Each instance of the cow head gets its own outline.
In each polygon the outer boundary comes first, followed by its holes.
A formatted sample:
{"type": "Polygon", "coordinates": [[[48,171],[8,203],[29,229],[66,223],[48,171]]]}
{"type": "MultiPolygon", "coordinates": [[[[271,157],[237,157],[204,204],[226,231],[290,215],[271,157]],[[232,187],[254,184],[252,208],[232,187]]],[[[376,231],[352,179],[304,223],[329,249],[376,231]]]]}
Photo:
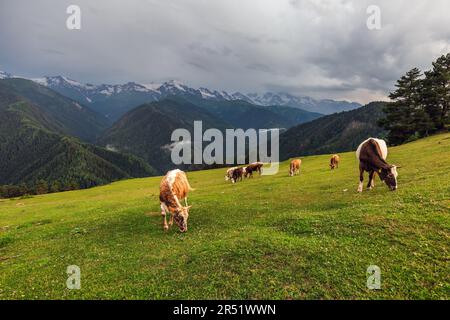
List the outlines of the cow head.
{"type": "Polygon", "coordinates": [[[382,168],[379,174],[380,177],[382,181],[384,181],[391,191],[395,191],[397,188],[397,176],[398,178],[397,166],[393,165],[392,165],[388,168],[382,168]]]}
{"type": "Polygon", "coordinates": [[[181,209],[177,210],[174,215],[174,219],[179,228],[181,232],[186,232],[187,230],[187,223],[189,215],[189,210],[191,207],[192,206],[188,206],[186,207],[181,207],[181,209]]]}

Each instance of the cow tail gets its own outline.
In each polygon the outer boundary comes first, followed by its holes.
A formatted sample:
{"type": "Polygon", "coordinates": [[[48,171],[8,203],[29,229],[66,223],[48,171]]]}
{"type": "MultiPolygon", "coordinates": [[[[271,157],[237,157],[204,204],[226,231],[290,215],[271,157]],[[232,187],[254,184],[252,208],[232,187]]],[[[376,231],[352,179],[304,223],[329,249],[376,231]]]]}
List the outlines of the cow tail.
{"type": "Polygon", "coordinates": [[[186,180],[187,186],[189,191],[195,191],[195,189],[191,187],[188,180],[186,180]]]}

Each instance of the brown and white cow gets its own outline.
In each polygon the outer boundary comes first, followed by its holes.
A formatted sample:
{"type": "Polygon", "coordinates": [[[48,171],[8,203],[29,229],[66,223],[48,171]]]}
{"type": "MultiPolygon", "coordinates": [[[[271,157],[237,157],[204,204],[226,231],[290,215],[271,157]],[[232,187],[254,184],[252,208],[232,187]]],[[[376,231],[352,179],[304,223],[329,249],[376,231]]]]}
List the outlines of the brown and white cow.
{"type": "Polygon", "coordinates": [[[233,169],[232,174],[231,181],[233,184],[239,181],[243,181],[242,180],[244,173],[244,168],[240,167],[233,169]]]}
{"type": "Polygon", "coordinates": [[[373,138],[369,138],[360,144],[356,152],[357,159],[359,160],[360,180],[358,188],[358,193],[363,191],[363,178],[364,171],[369,172],[369,180],[367,188],[371,190],[374,186],[374,176],[376,172],[379,175],[381,180],[385,182],[389,189],[393,191],[397,189],[397,179],[398,175],[397,170],[397,166],[388,164],[386,160],[388,153],[386,142],[384,140],[373,138]]]}
{"type": "Polygon", "coordinates": [[[332,156],[330,160],[330,166],[331,170],[335,169],[339,167],[340,158],[339,155],[336,154],[332,156]]]}
{"type": "Polygon", "coordinates": [[[233,171],[238,167],[234,167],[227,169],[227,171],[225,177],[225,181],[231,180],[232,178],[233,171]]]}
{"type": "Polygon", "coordinates": [[[291,176],[291,177],[300,173],[300,168],[302,161],[301,159],[295,159],[291,161],[290,166],[289,172],[289,176],[291,176]]]}
{"type": "Polygon", "coordinates": [[[260,176],[262,172],[262,168],[264,164],[261,162],[257,162],[250,164],[244,168],[244,174],[246,178],[249,177],[253,177],[253,172],[258,172],[260,176]]]}
{"type": "Polygon", "coordinates": [[[166,232],[173,223],[174,219],[182,233],[187,231],[187,223],[191,206],[188,206],[187,199],[188,192],[193,190],[188,182],[186,174],[182,171],[177,169],[168,172],[162,180],[160,184],[160,197],[159,195],[161,209],[161,213],[163,217],[163,227],[166,232]],[[166,217],[167,212],[170,214],[170,219],[169,224],[167,224],[166,217]],[[185,206],[182,206],[180,202],[183,198],[185,202],[185,206]]]}
{"type": "Polygon", "coordinates": [[[238,181],[242,181],[242,179],[245,174],[245,167],[234,167],[228,169],[225,176],[225,181],[226,181],[230,180],[233,184],[237,182],[238,181]]]}

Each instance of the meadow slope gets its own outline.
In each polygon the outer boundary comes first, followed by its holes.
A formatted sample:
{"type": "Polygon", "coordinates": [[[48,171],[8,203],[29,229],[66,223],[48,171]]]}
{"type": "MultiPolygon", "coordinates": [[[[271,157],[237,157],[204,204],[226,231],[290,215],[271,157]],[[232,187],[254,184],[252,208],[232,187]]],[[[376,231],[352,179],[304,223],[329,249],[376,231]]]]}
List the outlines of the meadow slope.
{"type": "Polygon", "coordinates": [[[450,134],[443,134],[390,149],[389,162],[401,165],[398,191],[392,193],[378,179],[375,190],[356,193],[358,175],[357,162],[353,152],[341,154],[342,161],[339,170],[330,171],[328,165],[329,155],[304,157],[300,176],[292,178],[287,176],[288,162],[282,163],[278,175],[258,177],[233,185],[224,182],[224,169],[188,173],[191,184],[196,190],[190,196],[191,212],[188,232],[182,235],[175,227],[165,234],[162,229],[158,198],[159,177],[123,181],[92,189],[37,196],[27,199],[0,200],[0,299],[157,299],[196,298],[276,299],[449,299],[450,195],[450,134]],[[370,264],[381,267],[382,289],[374,292],[366,288],[366,269],[370,264]],[[81,267],[81,290],[66,289],[66,267],[74,264],[81,267]]]}

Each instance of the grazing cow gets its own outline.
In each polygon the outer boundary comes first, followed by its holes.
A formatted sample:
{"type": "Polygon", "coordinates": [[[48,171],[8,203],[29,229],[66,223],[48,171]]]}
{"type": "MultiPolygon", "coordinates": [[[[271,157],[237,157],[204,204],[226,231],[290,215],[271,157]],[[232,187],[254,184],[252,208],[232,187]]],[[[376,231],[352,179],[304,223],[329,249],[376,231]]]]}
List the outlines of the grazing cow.
{"type": "Polygon", "coordinates": [[[289,176],[291,176],[291,177],[300,173],[300,167],[302,162],[303,161],[299,159],[295,159],[291,161],[290,165],[289,176]]]}
{"type": "Polygon", "coordinates": [[[173,223],[174,219],[182,233],[187,231],[187,223],[191,206],[188,206],[187,199],[188,192],[193,190],[188,182],[186,174],[182,171],[177,169],[168,172],[162,180],[160,184],[160,197],[159,195],[161,209],[161,213],[163,217],[163,227],[166,232],[173,223]],[[170,219],[169,224],[167,224],[166,217],[167,212],[170,214],[170,219]],[[181,206],[180,200],[185,200],[185,206],[181,206]]]}
{"type": "Polygon", "coordinates": [[[233,184],[237,182],[238,181],[242,181],[242,180],[244,173],[244,168],[240,167],[236,168],[232,171],[232,176],[231,180],[233,184]]]}
{"type": "Polygon", "coordinates": [[[360,144],[356,152],[357,159],[359,160],[360,178],[360,182],[358,188],[358,192],[363,192],[363,177],[364,171],[369,172],[369,180],[367,188],[371,190],[374,186],[374,176],[376,172],[382,181],[384,181],[391,191],[397,190],[397,179],[398,175],[397,170],[397,166],[388,164],[386,160],[388,153],[386,142],[384,140],[373,138],[369,138],[360,144]]]}
{"type": "Polygon", "coordinates": [[[229,168],[226,173],[225,177],[225,181],[231,180],[232,179],[232,175],[233,171],[238,167],[232,167],[234,168],[229,168]]]}
{"type": "Polygon", "coordinates": [[[339,167],[340,158],[339,155],[336,154],[332,156],[330,160],[330,166],[331,170],[332,170],[339,167]]]}
{"type": "Polygon", "coordinates": [[[244,168],[245,170],[245,177],[253,177],[253,172],[258,172],[260,176],[262,172],[262,168],[264,164],[261,162],[256,162],[254,163],[253,163],[244,168]]]}

